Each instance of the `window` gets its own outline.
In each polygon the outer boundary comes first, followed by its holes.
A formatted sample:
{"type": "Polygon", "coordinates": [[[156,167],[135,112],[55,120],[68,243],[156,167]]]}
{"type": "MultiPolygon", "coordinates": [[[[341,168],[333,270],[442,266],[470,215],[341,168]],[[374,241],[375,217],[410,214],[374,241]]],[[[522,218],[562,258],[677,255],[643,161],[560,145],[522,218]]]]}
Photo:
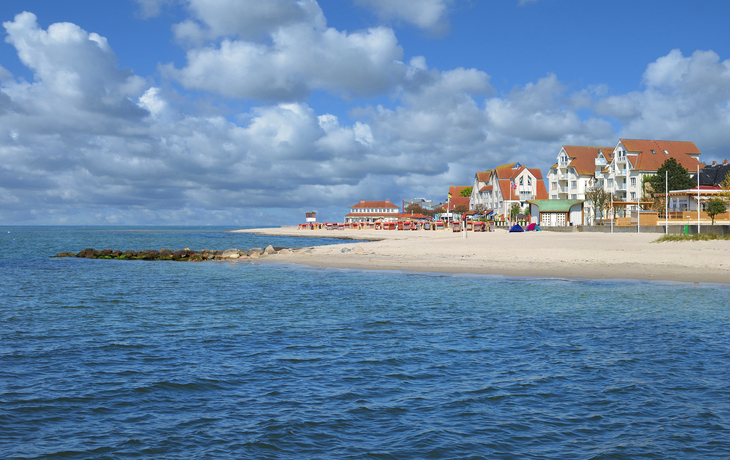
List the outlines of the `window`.
{"type": "Polygon", "coordinates": [[[636,179],[637,178],[633,177],[630,180],[631,186],[634,187],[636,186],[636,179]]]}
{"type": "Polygon", "coordinates": [[[528,177],[528,186],[532,186],[532,182],[531,177],[528,177]]]}
{"type": "Polygon", "coordinates": [[[519,181],[519,185],[523,185],[523,177],[520,177],[519,181]]]}
{"type": "Polygon", "coordinates": [[[577,187],[577,181],[571,181],[571,187],[572,189],[576,189],[577,187]]]}
{"type": "Polygon", "coordinates": [[[631,199],[634,200],[636,199],[636,194],[635,192],[631,192],[630,195],[631,195],[631,199]]]}
{"type": "Polygon", "coordinates": [[[553,190],[557,190],[557,182],[552,182],[551,185],[551,189],[553,190]]]}
{"type": "Polygon", "coordinates": [[[571,197],[571,199],[577,199],[577,195],[576,194],[572,194],[571,197]]]}

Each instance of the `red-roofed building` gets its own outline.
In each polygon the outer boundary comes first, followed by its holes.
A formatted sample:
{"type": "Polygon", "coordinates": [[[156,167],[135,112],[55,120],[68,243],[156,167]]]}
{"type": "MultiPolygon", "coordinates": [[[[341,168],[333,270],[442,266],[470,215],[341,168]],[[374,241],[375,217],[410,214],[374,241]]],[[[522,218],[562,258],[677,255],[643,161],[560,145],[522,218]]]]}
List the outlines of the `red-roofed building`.
{"type": "Polygon", "coordinates": [[[601,172],[612,159],[613,147],[577,146],[562,146],[557,158],[557,162],[548,173],[550,199],[562,199],[585,200],[585,191],[598,179],[603,177],[601,172]]]}
{"type": "Polygon", "coordinates": [[[381,201],[366,201],[362,200],[358,204],[351,206],[351,212],[345,216],[345,223],[374,222],[378,221],[389,222],[396,222],[400,209],[399,207],[393,204],[389,200],[381,201]]]}
{"type": "MultiPolygon", "coordinates": [[[[656,174],[657,170],[668,158],[673,158],[691,174],[696,175],[699,166],[701,170],[704,166],[698,159],[701,153],[693,142],[627,139],[620,139],[617,145],[613,150],[613,160],[601,171],[601,176],[596,179],[604,179],[604,189],[609,193],[613,193],[618,200],[633,202],[640,198],[643,194],[641,189],[642,181],[645,176],[656,174]]],[[[628,209],[635,209],[634,205],[628,209]]]]}
{"type": "Polygon", "coordinates": [[[502,165],[484,173],[476,173],[475,182],[480,188],[473,188],[470,200],[471,208],[475,210],[479,207],[494,210],[494,213],[508,215],[511,208],[514,204],[518,204],[521,208],[527,207],[527,200],[542,199],[549,199],[541,171],[537,169],[530,169],[518,163],[511,163],[502,165]]]}

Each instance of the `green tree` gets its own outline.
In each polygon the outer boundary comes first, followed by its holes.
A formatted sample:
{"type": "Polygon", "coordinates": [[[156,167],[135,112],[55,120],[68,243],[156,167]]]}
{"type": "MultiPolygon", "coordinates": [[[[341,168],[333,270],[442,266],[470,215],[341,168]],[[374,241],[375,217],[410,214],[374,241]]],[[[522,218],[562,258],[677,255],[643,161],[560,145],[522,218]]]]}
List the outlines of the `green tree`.
{"type": "Polygon", "coordinates": [[[511,218],[513,219],[520,213],[521,209],[519,203],[514,203],[511,208],[509,213],[511,218]]]}
{"type": "Polygon", "coordinates": [[[664,193],[667,173],[668,173],[668,190],[684,190],[692,188],[696,183],[690,176],[689,172],[674,158],[668,158],[659,168],[656,174],[651,176],[647,176],[643,182],[645,192],[648,193],[652,201],[655,199],[655,193],[664,193]]]}
{"type": "Polygon", "coordinates": [[[470,187],[463,188],[459,194],[460,197],[470,197],[472,193],[473,187],[470,186],[470,187]]]}
{"type": "Polygon", "coordinates": [[[706,213],[711,217],[712,221],[713,226],[715,222],[715,217],[719,214],[726,212],[726,204],[724,200],[720,198],[712,198],[707,202],[706,213]]]}

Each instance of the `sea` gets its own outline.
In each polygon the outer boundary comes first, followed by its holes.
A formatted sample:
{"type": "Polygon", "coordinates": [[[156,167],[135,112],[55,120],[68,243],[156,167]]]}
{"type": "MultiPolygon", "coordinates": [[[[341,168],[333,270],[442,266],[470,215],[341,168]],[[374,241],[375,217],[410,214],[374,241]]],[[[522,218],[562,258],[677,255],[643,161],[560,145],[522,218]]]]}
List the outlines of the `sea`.
{"type": "Polygon", "coordinates": [[[485,276],[318,268],[267,262],[171,262],[54,258],[55,253],[86,249],[246,249],[265,246],[304,247],[335,243],[335,239],[291,238],[231,233],[224,227],[0,227],[0,459],[122,459],[126,458],[209,459],[676,459],[730,458],[730,285],[691,283],[485,276]]]}

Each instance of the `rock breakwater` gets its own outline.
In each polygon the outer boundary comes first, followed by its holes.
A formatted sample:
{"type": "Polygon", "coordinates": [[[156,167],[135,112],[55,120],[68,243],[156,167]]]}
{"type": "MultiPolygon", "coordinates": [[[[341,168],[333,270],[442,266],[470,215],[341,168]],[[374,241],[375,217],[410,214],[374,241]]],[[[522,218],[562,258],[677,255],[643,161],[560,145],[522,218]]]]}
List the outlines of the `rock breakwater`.
{"type": "Polygon", "coordinates": [[[220,260],[234,260],[257,259],[278,254],[310,254],[316,251],[313,247],[295,249],[269,246],[265,248],[252,248],[248,250],[231,249],[223,250],[213,250],[205,249],[197,251],[186,248],[179,250],[168,249],[135,251],[131,250],[122,251],[107,248],[101,249],[87,248],[77,253],[69,252],[58,253],[53,257],[69,257],[97,259],[140,260],[151,261],[155,260],[168,261],[189,261],[198,262],[220,260]]]}

